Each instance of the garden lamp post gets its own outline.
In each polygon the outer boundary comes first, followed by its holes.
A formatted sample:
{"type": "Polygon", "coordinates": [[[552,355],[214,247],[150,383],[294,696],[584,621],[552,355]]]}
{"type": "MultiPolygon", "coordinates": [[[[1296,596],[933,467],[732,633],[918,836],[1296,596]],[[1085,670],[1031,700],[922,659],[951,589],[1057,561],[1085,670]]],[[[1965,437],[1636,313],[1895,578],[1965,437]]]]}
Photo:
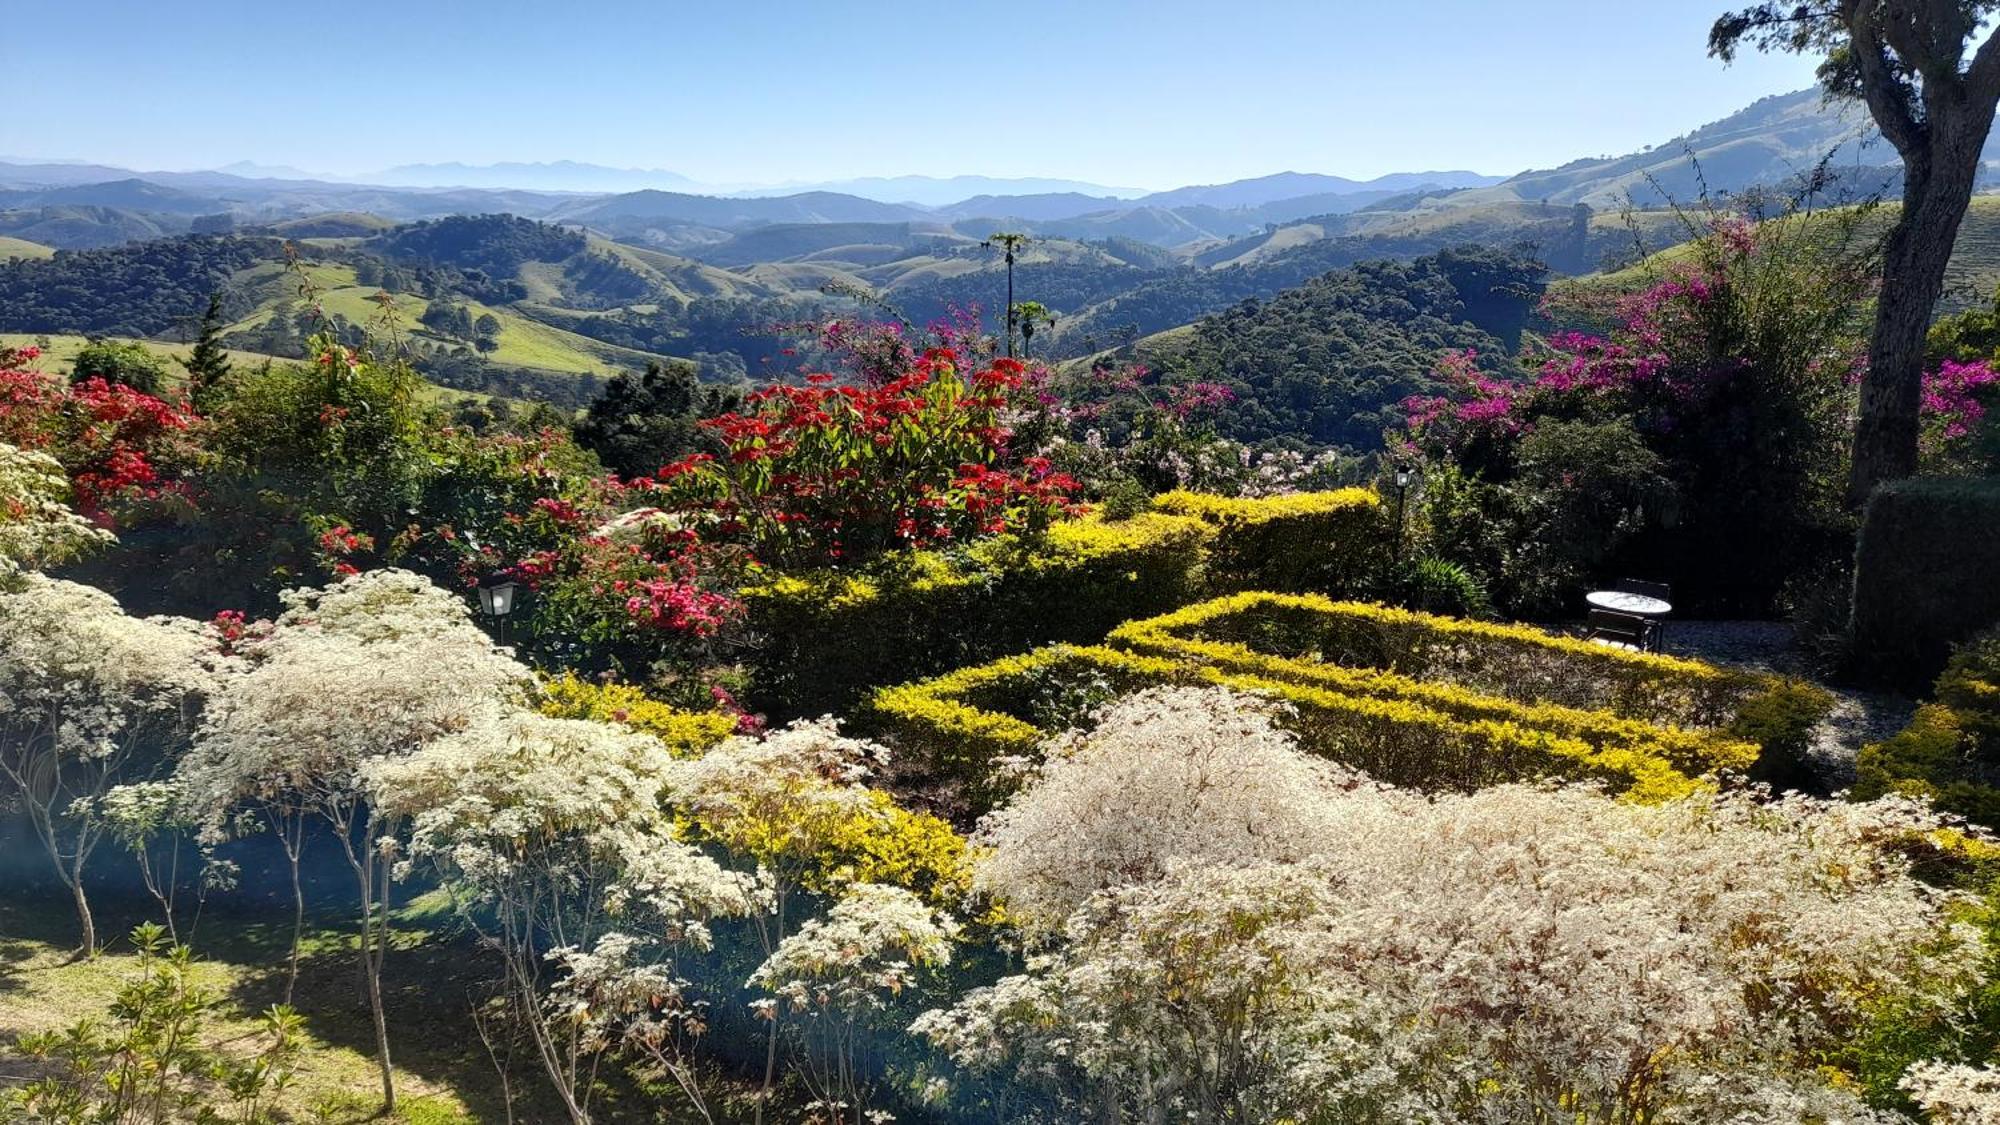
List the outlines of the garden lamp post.
{"type": "Polygon", "coordinates": [[[1396,525],[1392,553],[1392,562],[1400,563],[1403,544],[1407,493],[1416,483],[1420,472],[1415,466],[1406,462],[1398,462],[1391,478],[1396,491],[1396,525]]]}
{"type": "Polygon", "coordinates": [[[506,638],[506,620],[514,608],[518,584],[502,575],[496,575],[479,584],[478,593],[482,612],[498,626],[503,644],[506,638]]]}

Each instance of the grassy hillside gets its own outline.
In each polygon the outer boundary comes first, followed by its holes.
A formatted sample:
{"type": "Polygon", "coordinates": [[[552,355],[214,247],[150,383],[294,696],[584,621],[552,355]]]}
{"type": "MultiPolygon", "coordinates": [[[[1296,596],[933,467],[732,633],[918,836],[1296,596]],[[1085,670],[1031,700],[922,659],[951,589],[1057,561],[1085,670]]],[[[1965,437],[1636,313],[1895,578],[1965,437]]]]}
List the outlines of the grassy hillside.
{"type": "Polygon", "coordinates": [[[54,250],[50,247],[23,239],[4,236],[0,236],[0,260],[6,260],[22,258],[33,259],[46,259],[53,256],[54,250]]]}

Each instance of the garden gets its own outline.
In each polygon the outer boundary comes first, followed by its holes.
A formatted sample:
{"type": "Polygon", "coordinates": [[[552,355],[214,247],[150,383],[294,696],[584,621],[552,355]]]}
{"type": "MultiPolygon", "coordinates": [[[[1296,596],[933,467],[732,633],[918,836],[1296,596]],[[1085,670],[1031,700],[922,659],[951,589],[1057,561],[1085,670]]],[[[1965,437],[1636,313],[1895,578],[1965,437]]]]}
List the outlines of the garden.
{"type": "Polygon", "coordinates": [[[1926,403],[1925,474],[1881,489],[1859,513],[1840,501],[1868,285],[1840,237],[1720,217],[1628,286],[1555,290],[1517,357],[1451,353],[1376,451],[1254,448],[1218,436],[1232,387],[1097,362],[1057,369],[1007,358],[966,322],[818,325],[811,349],[829,362],[734,400],[649,372],[657,416],[552,421],[545,412],[440,406],[392,343],[316,338],[306,361],[237,371],[215,350],[136,386],[113,368],[47,370],[32,349],[0,354],[0,874],[21,891],[0,905],[0,1120],[76,1122],[399,1120],[806,1122],[1983,1122],[2000,1102],[1999,641],[1953,620],[1990,580],[1997,344],[1970,318],[1941,324],[1926,403]],[[1583,590],[1632,572],[1669,579],[1689,615],[1791,615],[1801,641],[1790,671],[1596,643],[1575,626],[1583,590]],[[1854,683],[1894,681],[1923,698],[1907,728],[1833,765],[1809,752],[1854,683]]]}

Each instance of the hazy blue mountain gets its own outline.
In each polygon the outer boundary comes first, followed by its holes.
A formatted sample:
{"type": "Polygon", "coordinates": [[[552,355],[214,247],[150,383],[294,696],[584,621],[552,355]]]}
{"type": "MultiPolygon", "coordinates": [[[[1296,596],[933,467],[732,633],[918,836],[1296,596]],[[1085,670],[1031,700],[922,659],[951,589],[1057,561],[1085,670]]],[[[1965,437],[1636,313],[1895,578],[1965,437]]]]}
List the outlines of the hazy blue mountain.
{"type": "Polygon", "coordinates": [[[505,162],[487,165],[469,165],[455,162],[400,165],[383,171],[352,177],[357,182],[388,186],[505,189],[590,193],[614,193],[650,189],[676,189],[700,186],[686,176],[668,170],[621,168],[564,160],[542,163],[505,162]]]}
{"type": "Polygon", "coordinates": [[[1444,188],[1484,186],[1501,182],[1504,177],[1461,171],[1393,173],[1362,182],[1340,176],[1288,171],[1266,176],[1213,185],[1187,186],[1144,196],[1138,201],[1149,206],[1168,207],[1203,205],[1224,208],[1252,207],[1303,196],[1356,193],[1365,191],[1398,192],[1426,184],[1444,188]]]}
{"type": "Polygon", "coordinates": [[[1020,197],[1050,195],[1073,195],[1102,198],[1110,203],[1146,194],[1142,189],[1114,187],[1064,179],[1034,178],[1000,178],[975,175],[944,177],[908,175],[891,177],[867,177],[847,180],[783,185],[737,191],[730,194],[749,197],[788,195],[817,191],[841,193],[890,203],[912,203],[929,207],[949,207],[979,196],[1020,197]]]}

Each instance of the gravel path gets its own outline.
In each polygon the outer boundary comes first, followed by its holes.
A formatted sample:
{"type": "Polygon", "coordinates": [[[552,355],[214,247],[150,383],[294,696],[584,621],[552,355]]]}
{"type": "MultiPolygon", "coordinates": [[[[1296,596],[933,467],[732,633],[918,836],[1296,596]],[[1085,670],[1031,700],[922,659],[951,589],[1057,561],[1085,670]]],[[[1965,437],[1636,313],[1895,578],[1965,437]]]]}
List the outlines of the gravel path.
{"type": "MultiPolygon", "coordinates": [[[[1663,643],[1668,654],[1692,657],[1709,662],[1813,679],[1794,644],[1791,627],[1783,623],[1752,621],[1668,621],[1663,643]]],[[[1852,783],[1855,757],[1862,745],[1881,740],[1905,727],[1916,707],[1915,701],[1899,695],[1862,691],[1821,683],[1836,697],[1835,709],[1816,731],[1812,757],[1818,773],[1835,789],[1852,783]]]]}

